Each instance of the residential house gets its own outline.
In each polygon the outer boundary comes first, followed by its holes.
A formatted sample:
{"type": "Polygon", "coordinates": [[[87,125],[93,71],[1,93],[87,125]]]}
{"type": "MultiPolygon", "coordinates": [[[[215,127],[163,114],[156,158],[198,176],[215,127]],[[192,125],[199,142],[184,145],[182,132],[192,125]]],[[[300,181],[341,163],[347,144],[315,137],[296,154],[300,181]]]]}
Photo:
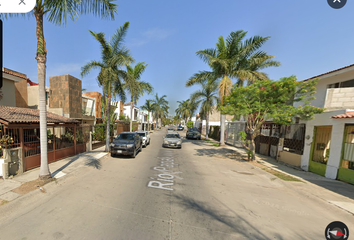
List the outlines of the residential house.
{"type": "MultiPolygon", "coordinates": [[[[209,127],[220,126],[220,111],[217,110],[216,106],[213,106],[211,113],[209,113],[209,127]]],[[[196,117],[191,119],[194,123],[194,127],[201,129],[201,133],[205,135],[206,133],[206,119],[201,120],[199,117],[199,113],[196,117]],[[195,120],[195,121],[192,120],[196,119],[195,120]]],[[[226,121],[224,122],[231,122],[233,118],[233,116],[231,115],[226,115],[226,121]]]]}
{"type": "Polygon", "coordinates": [[[27,81],[28,79],[26,75],[6,68],[2,68],[3,74],[3,85],[1,89],[0,90],[0,106],[23,107],[28,107],[27,90],[27,81]]]}
{"type": "Polygon", "coordinates": [[[119,116],[124,115],[125,115],[124,112],[124,103],[121,101],[112,101],[111,104],[111,106],[116,106],[116,108],[114,112],[117,116],[117,119],[119,119],[119,116]]]}
{"type": "MultiPolygon", "coordinates": [[[[316,99],[312,100],[312,105],[318,107],[325,108],[325,112],[321,114],[315,115],[315,119],[308,121],[299,121],[306,124],[304,149],[303,155],[298,157],[302,169],[313,172],[331,179],[337,179],[354,184],[354,89],[354,64],[319,75],[306,80],[307,81],[315,78],[319,79],[317,86],[316,99]]],[[[302,103],[298,103],[293,106],[298,106],[302,103]]]]}
{"type": "Polygon", "coordinates": [[[132,119],[134,121],[138,121],[138,114],[140,109],[133,104],[133,108],[132,115],[131,117],[131,102],[124,104],[124,109],[123,111],[125,116],[129,117],[129,119],[132,119]]]}
{"type": "MultiPolygon", "coordinates": [[[[97,92],[92,92],[82,93],[82,81],[70,75],[61,75],[48,78],[50,86],[46,88],[46,99],[47,111],[63,116],[77,120],[83,124],[95,125],[97,121],[102,118],[101,109],[101,94],[97,92]]],[[[28,100],[28,107],[34,109],[38,109],[39,100],[38,97],[38,84],[28,81],[26,82],[31,86],[27,86],[28,100]]]]}

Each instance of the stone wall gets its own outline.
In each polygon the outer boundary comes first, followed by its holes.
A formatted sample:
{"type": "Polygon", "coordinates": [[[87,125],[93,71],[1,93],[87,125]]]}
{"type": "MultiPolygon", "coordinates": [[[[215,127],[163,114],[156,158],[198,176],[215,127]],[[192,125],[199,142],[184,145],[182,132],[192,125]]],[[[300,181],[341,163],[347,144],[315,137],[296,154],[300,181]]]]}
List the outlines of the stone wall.
{"type": "Polygon", "coordinates": [[[49,103],[49,108],[62,108],[63,110],[64,116],[71,118],[82,118],[82,81],[72,76],[67,74],[68,75],[62,75],[58,76],[50,77],[49,82],[50,82],[49,103]]]}

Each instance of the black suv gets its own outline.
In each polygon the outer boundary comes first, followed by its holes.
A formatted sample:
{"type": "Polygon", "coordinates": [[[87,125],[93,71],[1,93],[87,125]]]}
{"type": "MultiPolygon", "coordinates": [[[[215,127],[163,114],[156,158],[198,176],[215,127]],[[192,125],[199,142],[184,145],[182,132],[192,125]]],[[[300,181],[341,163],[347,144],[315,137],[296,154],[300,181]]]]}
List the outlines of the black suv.
{"type": "Polygon", "coordinates": [[[142,139],[139,134],[132,132],[122,132],[115,138],[111,144],[111,156],[113,157],[117,155],[131,155],[134,159],[137,153],[138,152],[142,150],[142,139]]]}

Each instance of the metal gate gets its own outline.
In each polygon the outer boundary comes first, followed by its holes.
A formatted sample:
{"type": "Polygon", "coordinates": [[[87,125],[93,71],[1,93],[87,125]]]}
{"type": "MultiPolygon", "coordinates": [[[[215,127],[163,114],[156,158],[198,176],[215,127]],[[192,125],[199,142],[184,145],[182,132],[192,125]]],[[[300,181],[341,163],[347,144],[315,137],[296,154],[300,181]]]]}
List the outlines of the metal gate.
{"type": "Polygon", "coordinates": [[[226,130],[226,143],[237,147],[242,147],[242,140],[239,133],[242,131],[245,131],[246,123],[247,122],[242,121],[239,121],[235,122],[231,122],[227,123],[226,130]]]}

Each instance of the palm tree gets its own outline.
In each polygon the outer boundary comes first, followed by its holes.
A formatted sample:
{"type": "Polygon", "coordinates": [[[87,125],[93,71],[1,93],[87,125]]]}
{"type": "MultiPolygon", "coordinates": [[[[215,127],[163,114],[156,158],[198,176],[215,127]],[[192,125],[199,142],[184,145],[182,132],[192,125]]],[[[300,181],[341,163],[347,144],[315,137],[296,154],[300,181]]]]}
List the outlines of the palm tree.
{"type": "MultiPolygon", "coordinates": [[[[279,66],[280,63],[272,60],[274,56],[269,55],[258,49],[270,38],[268,37],[255,36],[245,40],[244,39],[247,32],[240,30],[241,31],[231,32],[225,41],[222,36],[219,37],[215,49],[209,49],[201,50],[196,52],[197,56],[207,63],[211,69],[211,71],[201,71],[195,74],[187,81],[186,86],[191,86],[199,82],[203,82],[207,79],[212,78],[219,80],[219,92],[220,104],[223,106],[224,98],[230,94],[232,86],[232,79],[236,79],[239,87],[243,81],[253,82],[257,79],[267,79],[267,75],[259,70],[273,66],[279,66]]],[[[225,115],[221,114],[220,122],[221,128],[220,141],[220,145],[224,145],[225,115]]]]}
{"type": "Polygon", "coordinates": [[[175,111],[177,115],[181,116],[181,117],[185,122],[186,123],[188,119],[191,115],[190,103],[190,99],[186,99],[188,100],[181,101],[177,101],[179,104],[176,110],[175,111]]]}
{"type": "Polygon", "coordinates": [[[201,83],[202,87],[202,89],[195,92],[191,95],[191,99],[195,101],[201,102],[201,111],[205,117],[206,119],[206,139],[208,139],[209,129],[209,116],[212,112],[213,110],[213,106],[218,103],[217,90],[218,92],[218,86],[217,82],[213,79],[208,79],[207,82],[203,82],[201,83]]]}
{"type": "Polygon", "coordinates": [[[189,102],[190,115],[190,119],[192,118],[198,107],[200,103],[200,100],[195,99],[191,98],[189,102]]]}
{"type": "Polygon", "coordinates": [[[129,26],[129,22],[126,22],[123,26],[118,29],[115,34],[111,37],[109,42],[106,41],[104,33],[97,33],[90,31],[91,35],[100,43],[102,52],[101,57],[102,57],[101,61],[91,61],[84,66],[82,68],[81,76],[83,77],[87,75],[92,69],[100,69],[100,72],[98,78],[99,83],[103,86],[103,93],[107,96],[106,103],[106,117],[107,121],[106,136],[106,146],[105,151],[109,151],[110,135],[110,107],[111,99],[112,95],[118,94],[123,101],[125,98],[125,94],[123,88],[123,83],[122,79],[125,79],[127,77],[127,73],[123,70],[121,68],[135,60],[130,56],[129,51],[124,45],[122,45],[129,26]]]}
{"type": "Polygon", "coordinates": [[[130,132],[132,132],[133,107],[137,102],[139,98],[140,97],[146,92],[150,94],[153,90],[153,88],[150,83],[142,81],[140,81],[142,73],[144,72],[147,66],[148,65],[143,62],[139,62],[141,63],[138,63],[133,67],[129,65],[125,66],[127,67],[127,76],[125,80],[124,89],[128,91],[129,91],[131,98],[131,107],[130,111],[131,111],[130,117],[131,115],[130,124],[130,132]]]}
{"type": "MultiPolygon", "coordinates": [[[[144,105],[140,107],[142,109],[148,111],[148,123],[150,123],[150,117],[150,113],[152,113],[154,109],[153,100],[149,99],[146,100],[144,105]]],[[[149,125],[149,131],[150,129],[150,124],[149,125]]]]}
{"type": "MultiPolygon", "coordinates": [[[[75,21],[78,18],[79,14],[93,13],[93,14],[101,17],[114,19],[114,16],[117,11],[117,5],[112,2],[115,0],[90,0],[86,1],[70,0],[63,1],[43,0],[36,0],[36,5],[33,10],[28,13],[29,16],[34,16],[36,20],[36,26],[37,48],[36,54],[37,66],[39,89],[39,101],[40,123],[40,137],[41,161],[39,175],[39,179],[46,179],[51,177],[48,164],[47,147],[47,128],[45,86],[46,70],[47,54],[46,43],[44,35],[43,19],[45,15],[48,21],[60,26],[67,24],[67,17],[70,16],[71,20],[75,21]]],[[[19,14],[4,14],[5,19],[9,16],[19,16],[19,14]]]]}
{"type": "Polygon", "coordinates": [[[164,95],[163,96],[159,98],[157,93],[156,93],[153,105],[154,107],[154,111],[153,109],[154,114],[154,118],[156,118],[156,127],[158,126],[158,122],[160,118],[166,118],[166,117],[168,114],[168,108],[169,110],[168,102],[165,98],[168,96],[164,95]]]}

